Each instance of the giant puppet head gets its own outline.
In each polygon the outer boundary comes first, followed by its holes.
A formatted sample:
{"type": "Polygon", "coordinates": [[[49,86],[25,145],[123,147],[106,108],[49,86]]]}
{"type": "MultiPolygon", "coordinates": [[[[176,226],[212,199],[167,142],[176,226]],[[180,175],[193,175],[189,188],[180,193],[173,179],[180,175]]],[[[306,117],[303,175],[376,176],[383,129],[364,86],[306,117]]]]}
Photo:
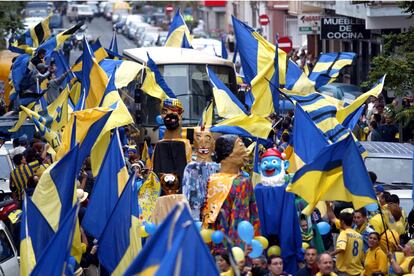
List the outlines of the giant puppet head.
{"type": "Polygon", "coordinates": [[[248,153],[246,148],[242,140],[236,135],[227,134],[221,136],[216,140],[215,147],[216,157],[216,161],[221,164],[221,173],[231,173],[238,174],[241,168],[246,165],[249,159],[248,153]]]}
{"type": "Polygon", "coordinates": [[[161,116],[164,122],[165,127],[169,130],[171,131],[176,130],[181,126],[182,116],[182,115],[184,111],[182,103],[177,99],[169,98],[168,98],[164,100],[163,101],[161,105],[161,116]]]}
{"type": "Polygon", "coordinates": [[[261,183],[265,186],[280,186],[284,185],[286,180],[285,175],[286,177],[286,170],[289,166],[289,161],[284,160],[284,154],[280,153],[277,149],[269,148],[261,157],[261,162],[260,166],[261,174],[261,183]]]}
{"type": "Polygon", "coordinates": [[[203,126],[195,128],[194,133],[194,147],[196,151],[197,158],[196,161],[199,162],[212,162],[211,156],[214,151],[215,144],[215,140],[214,137],[210,131],[210,129],[203,126]]]}

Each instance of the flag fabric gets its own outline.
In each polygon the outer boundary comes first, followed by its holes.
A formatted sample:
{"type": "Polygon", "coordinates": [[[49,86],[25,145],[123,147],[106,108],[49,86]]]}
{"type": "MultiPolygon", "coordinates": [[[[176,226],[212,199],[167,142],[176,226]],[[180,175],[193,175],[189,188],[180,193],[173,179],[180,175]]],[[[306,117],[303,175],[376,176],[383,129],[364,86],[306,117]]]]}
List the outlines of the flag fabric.
{"type": "Polygon", "coordinates": [[[303,70],[293,61],[289,60],[287,65],[285,86],[281,89],[284,93],[288,94],[299,95],[307,95],[315,91],[315,82],[309,79],[303,70]]]}
{"type": "Polygon", "coordinates": [[[91,160],[92,172],[95,177],[98,174],[104,155],[109,144],[109,136],[112,129],[130,124],[134,122],[132,117],[128,109],[120,97],[119,93],[115,86],[115,82],[116,70],[115,70],[109,80],[102,99],[100,106],[109,108],[113,110],[111,115],[98,137],[96,142],[92,149],[91,156],[91,160]]]}
{"type": "Polygon", "coordinates": [[[201,120],[199,123],[200,126],[209,127],[210,127],[213,125],[214,111],[214,102],[212,101],[210,101],[204,110],[202,116],[201,120]]]}
{"type": "Polygon", "coordinates": [[[339,75],[341,69],[352,64],[356,56],[356,53],[350,52],[335,52],[331,53],[323,53],[318,59],[309,75],[309,79],[315,82],[315,88],[317,89],[322,86],[326,84],[330,83],[336,80],[339,75]]]}
{"type": "Polygon", "coordinates": [[[61,87],[65,87],[69,84],[71,79],[75,76],[71,70],[61,50],[57,51],[53,51],[51,55],[51,58],[53,58],[56,65],[56,68],[55,77],[58,78],[64,74],[65,72],[69,72],[61,84],[61,87]]]}
{"type": "MultiPolygon", "coordinates": [[[[27,113],[23,111],[20,111],[19,113],[18,120],[14,126],[10,129],[7,131],[12,132],[17,132],[24,123],[28,117],[27,113]]],[[[35,104],[35,102],[32,102],[26,107],[31,110],[34,108],[35,104]]]]}
{"type": "Polygon", "coordinates": [[[341,123],[352,113],[356,110],[371,96],[378,97],[381,93],[383,89],[386,75],[384,75],[381,79],[377,81],[369,91],[361,95],[356,99],[349,105],[343,108],[339,109],[336,115],[337,120],[341,123]]]}
{"type": "MultiPolygon", "coordinates": [[[[94,42],[95,43],[90,44],[90,47],[93,52],[93,55],[98,62],[102,61],[103,60],[108,57],[108,55],[106,51],[102,45],[101,44],[99,38],[94,42]]],[[[83,53],[82,53],[71,68],[71,69],[74,73],[78,79],[82,79],[82,73],[83,61],[82,63],[83,57],[83,53]]]]}
{"type": "Polygon", "coordinates": [[[69,88],[67,85],[66,88],[62,90],[62,91],[56,100],[49,104],[47,108],[48,118],[51,122],[50,127],[51,130],[57,132],[61,132],[64,126],[68,123],[69,117],[68,101],[69,95],[69,88]]]}
{"type": "Polygon", "coordinates": [[[126,167],[118,131],[116,130],[113,134],[98,174],[95,180],[95,184],[82,222],[82,226],[88,234],[97,239],[100,237],[115,205],[125,186],[128,180],[128,172],[126,167]]]}
{"type": "Polygon", "coordinates": [[[60,46],[76,32],[83,24],[83,22],[80,22],[66,30],[59,33],[55,36],[50,37],[50,38],[40,45],[39,46],[36,50],[36,52],[41,49],[42,49],[46,50],[46,56],[47,56],[51,55],[54,50],[58,50],[60,46]]]}
{"type": "Polygon", "coordinates": [[[116,88],[120,89],[127,86],[130,82],[136,79],[139,74],[143,74],[145,66],[136,62],[131,61],[127,60],[122,60],[104,59],[99,62],[99,66],[104,70],[108,78],[115,72],[115,80],[114,78],[116,88]]]}
{"type": "Polygon", "coordinates": [[[348,115],[342,123],[342,125],[352,131],[358,122],[365,109],[365,105],[363,105],[360,107],[352,113],[348,115]]]}
{"type": "Polygon", "coordinates": [[[148,61],[147,59],[147,66],[146,75],[143,83],[141,89],[150,96],[155,97],[161,100],[161,101],[167,98],[177,98],[162,76],[157,66],[147,52],[148,61]]]}
{"type": "Polygon", "coordinates": [[[65,268],[65,264],[69,258],[71,246],[74,239],[74,234],[76,235],[75,229],[79,207],[79,203],[76,203],[69,211],[61,225],[58,230],[49,243],[43,252],[38,261],[31,274],[29,274],[34,276],[39,275],[62,275],[65,268]]]}
{"type": "Polygon", "coordinates": [[[152,167],[152,157],[150,156],[148,146],[147,141],[144,141],[143,149],[141,155],[141,161],[142,159],[145,163],[147,168],[151,169],[152,167]]]}
{"type": "Polygon", "coordinates": [[[223,36],[221,39],[221,57],[224,59],[228,59],[228,54],[225,41],[223,36]]]}
{"type": "Polygon", "coordinates": [[[252,180],[253,185],[256,186],[261,181],[260,164],[260,148],[261,144],[257,141],[259,140],[257,138],[254,147],[253,163],[252,180]]]}
{"type": "Polygon", "coordinates": [[[272,128],[271,122],[265,118],[253,114],[249,115],[243,114],[221,121],[209,129],[213,132],[217,132],[225,134],[233,134],[251,138],[256,139],[256,138],[267,139],[272,128]]]}
{"type": "Polygon", "coordinates": [[[185,22],[183,17],[180,12],[180,9],[178,9],[170,25],[168,34],[166,40],[165,45],[166,47],[187,48],[192,48],[191,44],[192,38],[190,34],[190,32],[185,22]]]}
{"type": "Polygon", "coordinates": [[[234,17],[232,17],[238,52],[240,56],[245,81],[250,84],[254,101],[251,107],[251,113],[262,116],[268,116],[276,110],[275,107],[278,103],[278,95],[274,93],[275,89],[270,85],[275,83],[285,84],[285,75],[287,58],[287,54],[282,50],[276,47],[265,39],[252,28],[234,17]],[[278,70],[276,70],[275,63],[275,58],[278,62],[278,70]],[[275,77],[279,77],[277,82],[275,77]]]}
{"type": "Polygon", "coordinates": [[[349,135],[347,138],[326,147],[320,151],[313,161],[305,165],[294,174],[291,184],[287,187],[287,191],[297,194],[310,204],[304,211],[308,216],[319,201],[334,200],[344,201],[353,203],[354,209],[358,209],[372,203],[376,203],[377,199],[369,176],[357,146],[354,141],[353,137],[349,135]]]}
{"type": "Polygon", "coordinates": [[[46,140],[52,147],[55,152],[58,151],[61,143],[61,140],[59,134],[54,131],[53,131],[46,126],[47,120],[46,118],[31,110],[23,106],[19,106],[29,117],[32,120],[36,127],[40,135],[46,139],[46,140]]]}
{"type": "Polygon", "coordinates": [[[248,112],[242,103],[224,84],[217,76],[212,69],[207,66],[206,70],[210,79],[210,82],[212,86],[213,90],[214,101],[216,105],[218,116],[225,118],[232,118],[232,117],[244,114],[247,116],[248,112]]]}
{"type": "Polygon", "coordinates": [[[19,53],[27,53],[31,54],[34,48],[36,48],[49,38],[51,34],[51,31],[49,27],[49,23],[51,15],[49,16],[34,26],[35,27],[30,28],[24,33],[17,37],[16,41],[10,44],[9,50],[19,53]]]}
{"type": "Polygon", "coordinates": [[[128,181],[115,205],[106,225],[98,241],[98,257],[102,265],[107,271],[113,275],[121,275],[130,265],[141,249],[141,241],[139,232],[140,228],[139,216],[138,193],[138,188],[135,184],[135,173],[132,173],[128,181]]]}
{"type": "Polygon", "coordinates": [[[179,203],[168,215],[151,239],[147,242],[142,250],[125,273],[124,275],[134,275],[138,274],[147,275],[204,275],[208,276],[219,275],[217,268],[208,248],[203,241],[185,204],[179,203]]]}
{"type": "Polygon", "coordinates": [[[29,275],[33,269],[37,261],[46,248],[49,242],[55,234],[47,221],[40,212],[29,197],[25,196],[23,203],[22,209],[20,235],[20,275],[29,275]]]}
{"type": "Polygon", "coordinates": [[[22,54],[17,57],[12,65],[11,71],[11,75],[12,79],[11,79],[13,87],[16,93],[10,94],[10,100],[15,100],[17,96],[21,92],[21,88],[20,86],[23,79],[28,70],[28,66],[31,58],[31,56],[27,54],[22,54]]]}
{"type": "MultiPolygon", "coordinates": [[[[306,111],[304,111],[300,105],[296,103],[295,110],[295,121],[293,129],[293,158],[294,164],[289,164],[295,167],[296,170],[300,168],[305,164],[307,164],[313,161],[320,151],[330,143],[326,137],[323,134],[317,127],[309,116],[306,111]]],[[[288,170],[291,172],[293,170],[288,170]]]]}
{"type": "Polygon", "coordinates": [[[110,43],[109,50],[118,55],[118,47],[117,40],[116,31],[113,31],[113,35],[110,43]]]}

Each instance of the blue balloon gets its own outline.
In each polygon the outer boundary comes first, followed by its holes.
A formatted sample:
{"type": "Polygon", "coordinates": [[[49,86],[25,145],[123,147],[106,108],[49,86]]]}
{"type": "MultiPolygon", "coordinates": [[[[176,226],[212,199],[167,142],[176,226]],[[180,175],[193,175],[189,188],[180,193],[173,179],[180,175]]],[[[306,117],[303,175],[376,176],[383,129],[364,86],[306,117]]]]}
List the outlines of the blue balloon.
{"type": "Polygon", "coordinates": [[[254,236],[254,230],[253,226],[250,222],[246,221],[243,221],[239,223],[237,229],[240,239],[248,244],[250,244],[254,236]]]}
{"type": "Polygon", "coordinates": [[[145,230],[149,235],[153,235],[156,231],[157,230],[157,226],[153,223],[147,223],[145,226],[145,230]]]}
{"type": "Polygon", "coordinates": [[[318,229],[321,235],[325,235],[329,233],[330,229],[330,227],[329,223],[328,223],[324,221],[317,223],[317,225],[318,229]]]}
{"type": "Polygon", "coordinates": [[[217,230],[212,233],[211,238],[212,242],[216,244],[220,244],[222,241],[224,237],[224,235],[222,231],[218,230],[217,230]]]}
{"type": "Polygon", "coordinates": [[[262,254],[263,250],[263,246],[261,242],[257,240],[253,239],[251,242],[252,247],[252,251],[249,253],[249,257],[252,258],[256,258],[260,256],[262,254]]]}
{"type": "Polygon", "coordinates": [[[365,206],[366,210],[372,212],[376,211],[378,208],[378,204],[376,203],[372,203],[370,204],[365,206]]]}
{"type": "Polygon", "coordinates": [[[156,115],[156,121],[158,125],[164,125],[164,122],[162,117],[160,116],[162,115],[158,115],[157,117],[156,115]]]}
{"type": "Polygon", "coordinates": [[[202,222],[201,221],[196,221],[195,224],[199,232],[200,230],[201,232],[202,222]]]}

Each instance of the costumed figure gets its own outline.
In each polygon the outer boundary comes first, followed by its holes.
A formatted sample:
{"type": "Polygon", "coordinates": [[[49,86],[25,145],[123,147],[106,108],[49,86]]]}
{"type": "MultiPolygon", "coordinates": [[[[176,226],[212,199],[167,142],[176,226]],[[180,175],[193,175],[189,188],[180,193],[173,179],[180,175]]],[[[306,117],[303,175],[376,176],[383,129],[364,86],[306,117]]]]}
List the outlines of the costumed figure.
{"type": "Polygon", "coordinates": [[[192,150],[189,140],[181,138],[181,131],[182,115],[184,111],[182,104],[178,99],[166,98],[161,105],[161,116],[163,119],[166,129],[163,139],[156,144],[153,157],[153,171],[157,174],[161,181],[162,195],[167,195],[181,193],[181,183],[185,166],[191,161],[192,150]]]}
{"type": "Polygon", "coordinates": [[[216,140],[215,147],[216,157],[221,166],[220,172],[211,175],[208,182],[206,202],[202,211],[203,225],[204,228],[211,228],[217,230],[221,230],[238,246],[242,243],[237,232],[237,227],[240,222],[244,220],[249,221],[254,227],[256,236],[259,232],[260,225],[253,187],[250,179],[241,174],[240,169],[248,162],[248,156],[246,148],[240,138],[235,135],[223,135],[216,140]]]}
{"type": "Polygon", "coordinates": [[[202,126],[195,129],[194,136],[194,148],[197,156],[196,161],[189,162],[185,169],[182,184],[183,193],[188,201],[191,209],[191,213],[194,220],[199,221],[200,219],[200,211],[203,206],[207,193],[207,183],[210,176],[211,175],[218,172],[220,167],[218,163],[212,162],[211,156],[214,151],[214,146],[215,140],[209,129],[202,126]]]}
{"type": "Polygon", "coordinates": [[[297,263],[303,259],[301,231],[295,205],[295,195],[285,190],[289,182],[290,177],[286,173],[289,163],[278,150],[271,148],[262,155],[260,167],[261,173],[261,182],[255,186],[254,191],[258,208],[262,235],[268,238],[270,243],[279,242],[285,270],[293,275],[296,275],[297,263]]]}

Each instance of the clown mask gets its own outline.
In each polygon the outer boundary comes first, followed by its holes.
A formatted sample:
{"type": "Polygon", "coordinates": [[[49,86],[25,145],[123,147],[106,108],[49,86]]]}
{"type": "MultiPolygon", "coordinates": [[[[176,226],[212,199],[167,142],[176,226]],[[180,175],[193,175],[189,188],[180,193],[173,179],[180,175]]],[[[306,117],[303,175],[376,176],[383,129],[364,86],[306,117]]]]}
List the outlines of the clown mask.
{"type": "Polygon", "coordinates": [[[285,170],[289,167],[289,161],[284,161],[281,153],[274,149],[269,149],[262,157],[260,166],[261,172],[261,183],[265,186],[281,186],[285,184],[285,178],[286,174],[285,170]]]}
{"type": "Polygon", "coordinates": [[[212,134],[209,129],[210,128],[196,128],[195,130],[194,141],[194,147],[196,150],[197,159],[195,160],[198,162],[211,162],[211,154],[212,154],[214,150],[215,140],[212,134]]]}

